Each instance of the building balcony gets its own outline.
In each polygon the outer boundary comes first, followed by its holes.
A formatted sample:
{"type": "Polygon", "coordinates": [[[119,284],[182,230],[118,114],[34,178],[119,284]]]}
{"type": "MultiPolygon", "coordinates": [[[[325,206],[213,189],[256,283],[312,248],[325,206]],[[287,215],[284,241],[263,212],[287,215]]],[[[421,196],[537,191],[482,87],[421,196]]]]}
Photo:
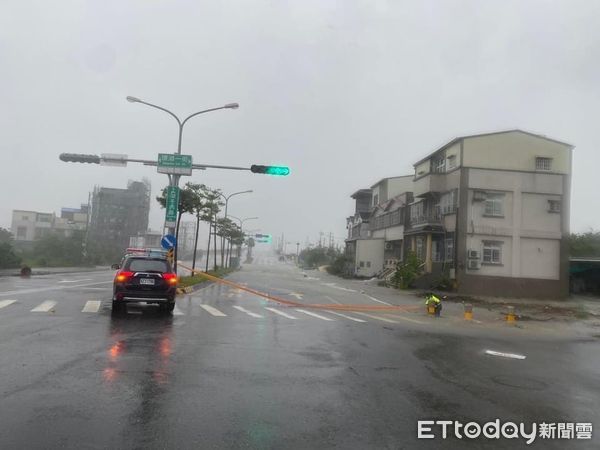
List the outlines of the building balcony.
{"type": "Polygon", "coordinates": [[[423,197],[435,193],[444,192],[446,189],[446,178],[445,174],[435,173],[431,173],[415,180],[413,184],[413,195],[416,197],[423,197]]]}
{"type": "Polygon", "coordinates": [[[438,212],[422,215],[414,217],[411,217],[410,222],[411,227],[421,226],[426,225],[440,225],[442,222],[442,215],[438,212]]]}

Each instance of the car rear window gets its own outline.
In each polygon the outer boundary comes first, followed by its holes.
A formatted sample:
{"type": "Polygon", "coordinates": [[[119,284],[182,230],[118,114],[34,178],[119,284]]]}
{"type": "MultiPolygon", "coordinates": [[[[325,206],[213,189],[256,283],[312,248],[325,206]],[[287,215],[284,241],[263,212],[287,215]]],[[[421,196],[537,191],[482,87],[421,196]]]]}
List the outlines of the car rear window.
{"type": "Polygon", "coordinates": [[[167,261],[158,259],[130,259],[126,264],[125,270],[126,269],[133,272],[145,272],[152,271],[164,273],[170,271],[169,265],[167,261]]]}

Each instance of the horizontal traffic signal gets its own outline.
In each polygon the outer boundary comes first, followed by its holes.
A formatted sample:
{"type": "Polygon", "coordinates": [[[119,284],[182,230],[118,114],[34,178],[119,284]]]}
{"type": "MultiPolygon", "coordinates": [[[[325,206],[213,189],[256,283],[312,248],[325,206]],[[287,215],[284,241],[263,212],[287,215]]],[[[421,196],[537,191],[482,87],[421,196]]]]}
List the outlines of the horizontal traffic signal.
{"type": "Polygon", "coordinates": [[[283,166],[274,166],[256,165],[252,165],[250,169],[252,173],[258,173],[271,175],[278,176],[285,176],[289,175],[290,171],[289,167],[283,166]]]}
{"type": "Polygon", "coordinates": [[[63,153],[59,155],[59,159],[65,162],[76,162],[83,163],[100,164],[101,160],[100,156],[96,155],[86,154],[63,153]]]}

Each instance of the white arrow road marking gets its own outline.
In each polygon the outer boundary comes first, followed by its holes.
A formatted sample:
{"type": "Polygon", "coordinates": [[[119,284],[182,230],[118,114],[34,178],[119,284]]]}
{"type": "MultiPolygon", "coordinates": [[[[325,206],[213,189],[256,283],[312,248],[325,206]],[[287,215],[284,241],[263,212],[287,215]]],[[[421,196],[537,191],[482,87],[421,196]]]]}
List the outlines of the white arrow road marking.
{"type": "Polygon", "coordinates": [[[485,354],[502,357],[516,359],[522,360],[526,359],[526,356],[524,355],[509,353],[499,352],[491,350],[485,350],[485,354]]]}
{"type": "Polygon", "coordinates": [[[93,301],[87,301],[83,309],[82,308],[82,312],[95,313],[99,311],[101,305],[101,301],[95,301],[91,300],[93,301]]]}
{"type": "Polygon", "coordinates": [[[312,316],[318,318],[322,320],[328,321],[332,321],[335,320],[312,312],[301,309],[296,309],[296,311],[312,316]]]}
{"type": "Polygon", "coordinates": [[[297,317],[293,316],[281,311],[274,308],[266,307],[265,308],[265,309],[282,316],[291,319],[297,319],[297,317]]]}
{"type": "Polygon", "coordinates": [[[16,303],[17,300],[3,300],[1,301],[0,302],[0,309],[10,305],[14,303],[16,303]]]}
{"type": "Polygon", "coordinates": [[[354,311],[356,312],[353,313],[357,314],[377,320],[390,323],[398,323],[396,321],[373,315],[361,312],[354,311]]]}
{"type": "Polygon", "coordinates": [[[225,317],[228,316],[217,309],[209,305],[201,304],[200,306],[209,313],[214,316],[219,317],[225,317]]]}
{"type": "Polygon", "coordinates": [[[178,316],[184,315],[184,314],[176,305],[173,310],[173,315],[178,316]]]}
{"type": "Polygon", "coordinates": [[[93,280],[91,279],[78,279],[76,280],[62,280],[57,282],[60,283],[75,283],[80,282],[93,280]]]}
{"type": "Polygon", "coordinates": [[[287,294],[291,296],[292,296],[298,299],[298,300],[302,300],[303,296],[303,294],[298,293],[294,292],[290,292],[290,293],[287,294]]]}
{"type": "Polygon", "coordinates": [[[47,312],[51,310],[58,303],[55,301],[44,301],[39,305],[31,310],[31,312],[47,312]]]}
{"type": "Polygon", "coordinates": [[[332,314],[357,322],[364,323],[367,321],[360,319],[356,318],[340,313],[332,311],[327,311],[331,314],[332,314]]]}
{"type": "Polygon", "coordinates": [[[235,305],[234,308],[242,312],[243,312],[252,317],[259,318],[263,318],[263,316],[250,311],[240,306],[235,305]]]}

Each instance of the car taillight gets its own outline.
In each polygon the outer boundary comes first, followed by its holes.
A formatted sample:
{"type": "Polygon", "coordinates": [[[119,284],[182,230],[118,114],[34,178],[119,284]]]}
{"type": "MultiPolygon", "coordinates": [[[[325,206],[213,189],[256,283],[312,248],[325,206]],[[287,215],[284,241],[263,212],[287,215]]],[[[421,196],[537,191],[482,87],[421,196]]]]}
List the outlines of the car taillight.
{"type": "Polygon", "coordinates": [[[165,273],[163,274],[162,275],[163,279],[169,284],[177,284],[178,280],[178,278],[176,274],[174,273],[165,273]]]}
{"type": "Polygon", "coordinates": [[[128,281],[132,276],[133,278],[134,273],[129,271],[123,271],[121,272],[120,272],[116,275],[115,280],[117,282],[123,282],[128,281]]]}

